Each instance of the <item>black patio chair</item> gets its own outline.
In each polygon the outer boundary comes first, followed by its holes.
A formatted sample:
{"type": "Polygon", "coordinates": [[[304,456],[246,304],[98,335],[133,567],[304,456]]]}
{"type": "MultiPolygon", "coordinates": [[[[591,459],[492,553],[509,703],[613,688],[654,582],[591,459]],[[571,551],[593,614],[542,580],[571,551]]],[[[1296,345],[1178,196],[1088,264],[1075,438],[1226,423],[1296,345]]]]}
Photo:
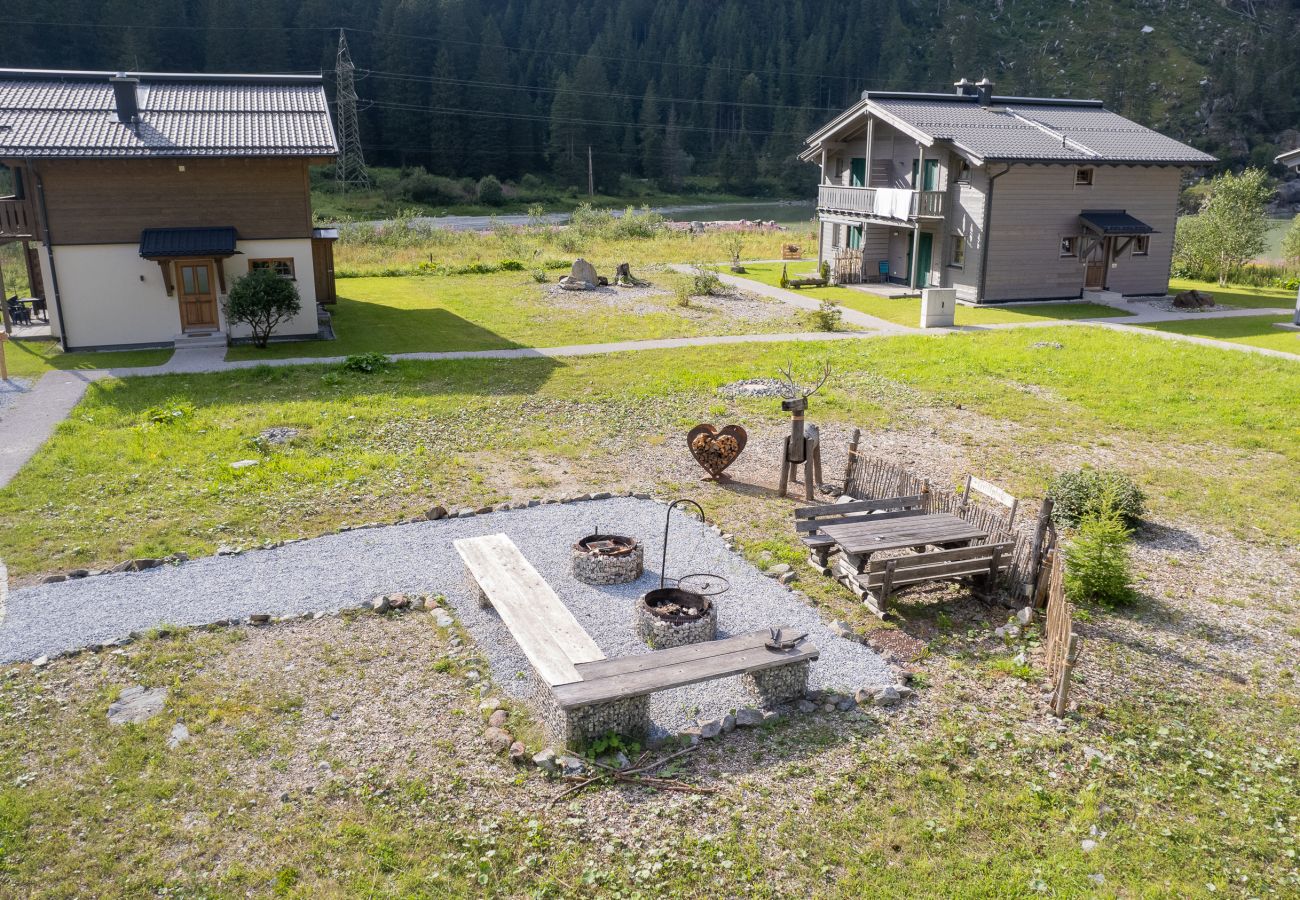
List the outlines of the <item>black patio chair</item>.
{"type": "Polygon", "coordinates": [[[30,308],[32,313],[39,316],[44,322],[48,322],[48,311],[46,301],[42,298],[32,298],[30,308]]]}
{"type": "Polygon", "coordinates": [[[11,321],[15,324],[23,324],[30,325],[32,324],[30,311],[18,301],[17,295],[7,299],[8,312],[11,321]]]}

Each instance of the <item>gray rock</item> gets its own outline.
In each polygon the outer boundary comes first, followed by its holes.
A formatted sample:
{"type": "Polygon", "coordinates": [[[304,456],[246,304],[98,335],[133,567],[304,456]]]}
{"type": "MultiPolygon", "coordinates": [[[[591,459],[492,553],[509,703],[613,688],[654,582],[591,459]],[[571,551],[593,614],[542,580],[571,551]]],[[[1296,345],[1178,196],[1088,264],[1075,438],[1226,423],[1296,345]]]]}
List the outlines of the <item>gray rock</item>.
{"type": "Polygon", "coordinates": [[[857,636],[852,628],[846,622],[837,619],[829,623],[827,627],[838,636],[849,639],[853,639],[857,636]]]}
{"type": "Polygon", "coordinates": [[[488,725],[500,728],[504,727],[508,719],[508,714],[506,710],[502,709],[497,709],[491,713],[488,719],[488,725]]]}
{"type": "Polygon", "coordinates": [[[1024,607],[1019,610],[1016,615],[1017,621],[1022,627],[1030,625],[1035,620],[1035,613],[1032,607],[1024,607]]]}
{"type": "Polygon", "coordinates": [[[765,574],[775,578],[792,571],[792,567],[788,564],[783,563],[779,563],[769,567],[765,570],[765,574]]]}
{"type": "Polygon", "coordinates": [[[498,727],[490,726],[484,731],[484,737],[490,747],[496,752],[503,752],[509,749],[514,742],[513,736],[503,729],[498,727]]]}
{"type": "Polygon", "coordinates": [[[585,764],[581,758],[571,754],[567,754],[560,757],[557,761],[564,775],[574,775],[581,774],[585,769],[585,764]]]}
{"type": "MultiPolygon", "coordinates": [[[[230,556],[237,555],[241,552],[237,548],[226,545],[222,545],[217,549],[216,554],[218,556],[230,556]]],[[[114,571],[122,570],[121,567],[115,567],[114,571]]]]}
{"type": "Polygon", "coordinates": [[[229,468],[236,470],[241,470],[247,468],[259,466],[259,460],[247,459],[244,460],[240,460],[229,464],[229,468]]]}
{"type": "Polygon", "coordinates": [[[797,706],[798,710],[803,713],[812,713],[817,709],[817,705],[812,700],[802,699],[798,701],[797,706]]]}
{"type": "Polygon", "coordinates": [[[418,595],[410,599],[409,608],[413,611],[424,611],[426,608],[426,598],[422,595],[418,595]]]}
{"type": "Polygon", "coordinates": [[[440,505],[435,505],[425,512],[425,518],[430,521],[436,521],[447,517],[448,513],[447,509],[440,505]]]}
{"type": "Polygon", "coordinates": [[[386,613],[390,608],[390,601],[388,595],[378,595],[371,599],[370,606],[376,613],[386,613]]]}
{"type": "Polygon", "coordinates": [[[723,733],[730,733],[734,731],[736,727],[736,715],[728,714],[721,719],[723,733]]]}
{"type": "Polygon", "coordinates": [[[47,576],[42,579],[42,584],[49,584],[63,582],[69,580],[66,574],[55,574],[47,576]]]}
{"type": "Polygon", "coordinates": [[[182,722],[177,722],[172,728],[166,743],[167,748],[174,750],[190,739],[190,734],[186,726],[182,722]]]}
{"type": "Polygon", "coordinates": [[[745,728],[754,727],[761,724],[764,720],[763,711],[750,707],[738,709],[734,717],[735,726],[745,728]]]}
{"type": "Polygon", "coordinates": [[[454,624],[454,618],[443,609],[439,608],[434,610],[433,615],[437,626],[443,628],[451,628],[454,624]]]}
{"type": "Polygon", "coordinates": [[[494,697],[483,700],[479,705],[480,714],[485,717],[489,717],[502,706],[501,701],[494,697]]]}
{"type": "Polygon", "coordinates": [[[559,768],[555,751],[551,748],[547,748],[533,755],[532,760],[533,764],[545,774],[550,775],[558,774],[559,768]]]}
{"type": "Polygon", "coordinates": [[[574,281],[585,282],[590,285],[596,285],[598,282],[598,275],[594,266],[582,258],[578,258],[573,262],[569,276],[574,281]]]}
{"type": "Polygon", "coordinates": [[[893,686],[887,686],[873,693],[873,703],[878,706],[886,707],[898,704],[902,699],[897,689],[893,686]]]}
{"type": "Polygon", "coordinates": [[[904,685],[895,685],[894,688],[901,700],[905,700],[913,696],[915,692],[913,689],[904,685]]]}
{"type": "Polygon", "coordinates": [[[135,571],[143,571],[161,566],[163,563],[161,559],[151,558],[140,558],[132,561],[131,569],[135,571]]]}
{"type": "Polygon", "coordinates": [[[762,710],[762,720],[763,724],[771,723],[780,720],[781,714],[774,710],[762,710]]]}
{"type": "MultiPolygon", "coordinates": [[[[111,573],[122,573],[132,570],[133,566],[133,560],[126,560],[114,566],[110,570],[111,573]]],[[[227,554],[223,554],[218,550],[218,555],[229,555],[227,554]]],[[[231,551],[233,554],[235,551],[231,551]]]]}
{"type": "Polygon", "coordinates": [[[689,746],[695,746],[700,742],[702,735],[702,729],[697,725],[689,725],[680,729],[678,733],[679,740],[683,743],[689,746]]]}
{"type": "Polygon", "coordinates": [[[1097,841],[1090,839],[1085,839],[1081,841],[1080,846],[1081,850],[1086,853],[1090,853],[1097,849],[1097,841]]]}
{"type": "Polygon", "coordinates": [[[251,614],[248,618],[250,624],[259,625],[270,623],[271,616],[266,613],[257,613],[255,614],[251,614]]]}
{"type": "Polygon", "coordinates": [[[614,769],[622,770],[630,766],[631,762],[625,753],[620,750],[612,753],[606,753],[596,758],[596,762],[603,766],[614,769]]]}
{"type": "Polygon", "coordinates": [[[45,666],[49,663],[50,659],[49,655],[42,655],[35,658],[32,662],[33,667],[37,668],[41,668],[45,666]]]}
{"type": "Polygon", "coordinates": [[[827,702],[822,705],[821,710],[826,713],[832,713],[836,711],[837,707],[835,703],[831,702],[827,702]]]}
{"type": "Polygon", "coordinates": [[[1012,640],[1021,636],[1021,629],[1019,625],[1011,624],[1007,624],[994,629],[994,635],[1005,640],[1012,640]]]}
{"type": "Polygon", "coordinates": [[[527,764],[529,758],[525,745],[519,741],[514,741],[509,748],[509,757],[512,763],[522,766],[527,764]]]}
{"type": "Polygon", "coordinates": [[[798,574],[792,570],[779,575],[777,578],[778,583],[782,585],[788,585],[794,583],[798,578],[798,574]]]}
{"type": "Polygon", "coordinates": [[[88,577],[91,572],[87,569],[82,568],[68,571],[66,576],[70,579],[78,579],[88,577]]]}
{"type": "Polygon", "coordinates": [[[465,679],[467,682],[474,683],[478,682],[481,678],[480,672],[476,670],[470,670],[465,673],[465,679]]]}
{"type": "Polygon", "coordinates": [[[712,739],[718,737],[722,732],[722,724],[721,720],[715,719],[699,723],[699,728],[700,736],[704,739],[712,739]]]}
{"type": "Polygon", "coordinates": [[[141,686],[133,685],[123,690],[116,701],[109,705],[107,713],[110,724],[121,725],[129,723],[142,723],[161,713],[164,707],[168,693],[167,688],[157,688],[147,689],[141,686]]]}
{"type": "Polygon", "coordinates": [[[854,699],[847,697],[843,697],[836,702],[835,707],[839,712],[846,712],[856,707],[854,699]]]}

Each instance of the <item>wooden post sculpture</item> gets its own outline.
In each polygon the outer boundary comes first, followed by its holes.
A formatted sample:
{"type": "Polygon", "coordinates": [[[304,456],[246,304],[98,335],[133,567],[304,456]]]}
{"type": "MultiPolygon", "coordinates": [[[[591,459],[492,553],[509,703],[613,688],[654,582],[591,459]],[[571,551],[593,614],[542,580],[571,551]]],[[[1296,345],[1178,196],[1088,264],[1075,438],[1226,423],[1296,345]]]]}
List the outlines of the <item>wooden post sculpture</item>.
{"type": "Polygon", "coordinates": [[[805,498],[811,502],[814,498],[815,486],[821,482],[822,478],[819,432],[816,426],[805,425],[804,414],[808,405],[808,398],[823,386],[831,373],[830,364],[826,363],[820,380],[810,389],[803,391],[794,380],[791,363],[780,371],[789,384],[789,397],[782,401],[782,409],[792,413],[791,433],[784,441],[778,495],[785,498],[790,480],[798,481],[798,470],[801,465],[804,469],[805,498]]]}

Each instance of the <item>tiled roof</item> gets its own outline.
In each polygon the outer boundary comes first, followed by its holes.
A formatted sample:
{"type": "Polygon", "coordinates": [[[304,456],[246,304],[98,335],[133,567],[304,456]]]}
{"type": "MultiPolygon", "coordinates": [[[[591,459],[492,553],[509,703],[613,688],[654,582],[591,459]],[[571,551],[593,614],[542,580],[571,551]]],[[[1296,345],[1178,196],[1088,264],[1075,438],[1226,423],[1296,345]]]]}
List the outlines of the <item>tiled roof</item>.
{"type": "Polygon", "coordinates": [[[1132,163],[1141,164],[1206,165],[1216,162],[1214,157],[1105,109],[1100,102],[994,96],[987,107],[971,96],[866,92],[862,111],[874,109],[936,140],[951,142],[982,161],[1132,163]]]}
{"type": "Polygon", "coordinates": [[[227,226],[211,227],[146,229],[142,232],[139,251],[141,257],[152,259],[195,256],[228,256],[236,253],[237,235],[235,228],[227,226]]]}
{"type": "Polygon", "coordinates": [[[321,78],[299,76],[210,76],[137,73],[139,118],[133,126],[118,121],[110,73],[0,70],[0,157],[67,157],[332,156],[338,150],[321,78]]]}

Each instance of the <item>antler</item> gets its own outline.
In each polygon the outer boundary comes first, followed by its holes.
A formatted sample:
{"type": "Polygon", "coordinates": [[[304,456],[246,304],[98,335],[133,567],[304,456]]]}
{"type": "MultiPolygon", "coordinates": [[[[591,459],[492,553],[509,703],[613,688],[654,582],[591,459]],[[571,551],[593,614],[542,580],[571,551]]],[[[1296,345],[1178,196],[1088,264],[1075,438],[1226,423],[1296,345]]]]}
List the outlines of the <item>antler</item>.
{"type": "Polygon", "coordinates": [[[825,362],[822,375],[816,385],[809,390],[803,392],[803,397],[806,399],[816,393],[826,382],[831,374],[831,366],[829,362],[825,362]]]}
{"type": "Polygon", "coordinates": [[[789,396],[793,399],[798,397],[800,390],[793,376],[793,365],[791,361],[787,361],[786,368],[777,367],[779,372],[789,384],[789,396]]]}

